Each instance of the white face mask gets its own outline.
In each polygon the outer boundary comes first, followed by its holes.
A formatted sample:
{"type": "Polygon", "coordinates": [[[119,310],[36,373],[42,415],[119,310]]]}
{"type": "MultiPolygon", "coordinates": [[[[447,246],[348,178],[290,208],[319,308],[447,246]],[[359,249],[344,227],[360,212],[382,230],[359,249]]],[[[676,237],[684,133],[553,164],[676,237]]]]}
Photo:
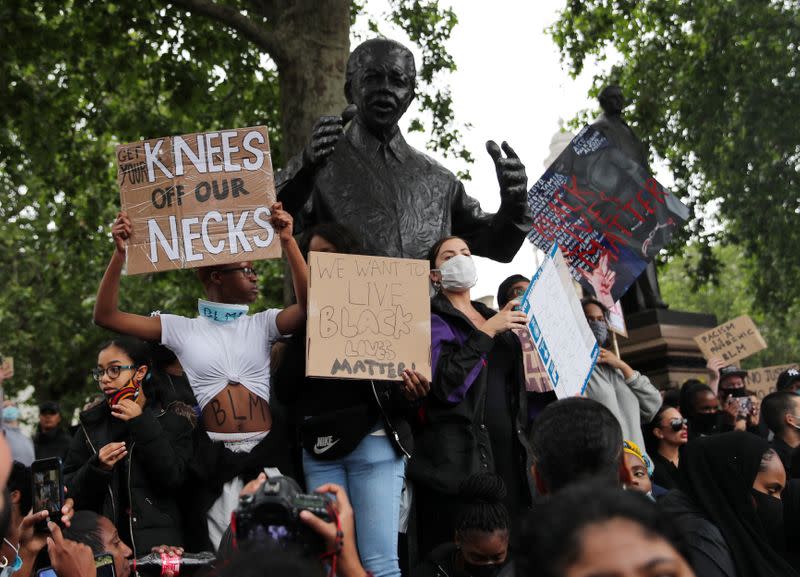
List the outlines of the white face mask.
{"type": "Polygon", "coordinates": [[[457,255],[443,263],[439,269],[441,277],[441,285],[443,289],[453,292],[463,292],[468,290],[475,286],[478,279],[475,264],[471,256],[463,255],[457,255]]]}

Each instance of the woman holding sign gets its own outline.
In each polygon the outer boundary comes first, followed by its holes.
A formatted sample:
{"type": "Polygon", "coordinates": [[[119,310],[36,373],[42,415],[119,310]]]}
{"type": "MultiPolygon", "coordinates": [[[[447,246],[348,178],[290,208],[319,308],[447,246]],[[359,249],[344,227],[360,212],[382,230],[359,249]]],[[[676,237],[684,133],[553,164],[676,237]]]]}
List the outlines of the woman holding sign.
{"type": "Polygon", "coordinates": [[[207,300],[199,300],[199,316],[192,319],[175,315],[148,317],[119,311],[118,298],[121,271],[126,257],[126,244],[132,233],[132,224],[125,213],[119,214],[111,230],[116,248],[100,285],[94,310],[94,322],[105,328],[151,341],[159,341],[175,352],[188,377],[201,409],[201,421],[207,433],[200,455],[205,458],[206,482],[210,491],[206,502],[197,505],[208,511],[209,537],[216,548],[238,502],[239,491],[247,480],[254,478],[264,466],[279,467],[285,475],[291,464],[286,437],[274,426],[270,404],[270,348],[280,335],[293,333],[302,328],[305,320],[307,279],[307,267],[292,234],[293,218],[276,202],[271,208],[271,224],[277,231],[291,270],[294,289],[298,303],[282,310],[272,309],[251,315],[247,314],[248,306],[255,301],[259,293],[256,271],[250,261],[226,264],[198,269],[198,275],[204,287],[207,300]]]}
{"type": "Polygon", "coordinates": [[[430,251],[431,280],[438,293],[432,298],[431,335],[433,376],[430,393],[424,403],[420,426],[415,437],[415,452],[409,465],[409,477],[415,482],[421,554],[425,555],[440,543],[452,540],[459,482],[478,472],[495,472],[502,478],[508,490],[503,502],[511,512],[529,506],[532,487],[529,477],[529,448],[527,438],[527,404],[521,345],[511,329],[527,330],[525,313],[514,310],[520,302],[512,299],[499,313],[470,298],[470,289],[477,283],[477,274],[468,244],[460,237],[447,237],[436,243],[430,251]]]}
{"type": "MultiPolygon", "coordinates": [[[[406,462],[412,450],[413,441],[407,415],[413,401],[427,394],[430,384],[422,373],[407,369],[399,376],[403,381],[357,380],[306,377],[306,330],[292,334],[275,375],[275,393],[278,400],[290,407],[296,419],[297,430],[302,447],[302,459],[307,489],[312,490],[329,482],[345,487],[353,506],[359,553],[364,567],[376,577],[399,577],[398,530],[406,462]]],[[[304,255],[310,251],[359,254],[358,243],[347,229],[335,223],[325,223],[308,230],[302,242],[304,255]]]]}

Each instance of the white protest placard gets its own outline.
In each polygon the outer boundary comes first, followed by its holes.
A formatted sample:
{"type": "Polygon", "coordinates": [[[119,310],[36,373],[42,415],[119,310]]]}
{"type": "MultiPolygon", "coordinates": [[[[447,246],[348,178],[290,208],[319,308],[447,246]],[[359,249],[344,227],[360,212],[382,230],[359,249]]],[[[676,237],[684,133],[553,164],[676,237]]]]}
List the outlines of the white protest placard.
{"type": "Polygon", "coordinates": [[[549,378],[558,398],[565,398],[583,394],[599,354],[599,346],[586,320],[580,303],[574,291],[568,267],[557,244],[553,244],[543,263],[534,276],[521,302],[520,308],[528,316],[528,326],[549,378]]]}

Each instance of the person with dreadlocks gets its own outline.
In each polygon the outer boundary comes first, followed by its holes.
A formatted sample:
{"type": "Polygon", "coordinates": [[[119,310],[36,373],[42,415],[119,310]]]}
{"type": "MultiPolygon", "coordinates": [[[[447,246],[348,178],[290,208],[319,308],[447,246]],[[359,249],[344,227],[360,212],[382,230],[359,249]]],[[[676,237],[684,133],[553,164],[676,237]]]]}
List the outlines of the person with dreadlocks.
{"type": "Polygon", "coordinates": [[[460,506],[456,512],[454,542],[440,545],[429,554],[425,561],[414,570],[411,577],[509,577],[513,575],[513,565],[510,561],[509,548],[510,526],[509,512],[503,503],[506,491],[502,478],[492,473],[478,473],[467,478],[459,485],[460,506]]]}

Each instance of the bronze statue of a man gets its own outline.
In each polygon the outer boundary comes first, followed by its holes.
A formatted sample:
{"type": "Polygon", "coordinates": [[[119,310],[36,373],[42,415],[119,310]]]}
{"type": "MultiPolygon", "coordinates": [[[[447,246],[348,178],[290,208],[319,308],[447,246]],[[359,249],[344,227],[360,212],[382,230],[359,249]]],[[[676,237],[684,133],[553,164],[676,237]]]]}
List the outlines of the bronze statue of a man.
{"type": "Polygon", "coordinates": [[[430,247],[440,238],[452,234],[460,236],[470,244],[473,253],[503,262],[511,261],[531,228],[532,217],[527,204],[527,179],[524,166],[509,145],[503,142],[504,157],[496,142],[487,141],[487,150],[494,161],[500,186],[501,206],[496,214],[485,214],[476,200],[467,195],[462,184],[451,172],[406,143],[398,127],[398,122],[415,96],[415,65],[413,55],[405,46],[387,39],[371,39],[356,47],[347,63],[345,93],[349,105],[342,116],[324,116],[315,124],[309,144],[276,177],[278,196],[303,229],[321,222],[337,222],[353,231],[366,251],[376,255],[424,259],[430,247]]]}
{"type": "MultiPolygon", "coordinates": [[[[621,116],[626,103],[620,86],[611,85],[604,88],[598,99],[603,111],[600,117],[591,127],[599,130],[619,149],[627,156],[649,170],[647,148],[621,116]]],[[[655,262],[650,262],[643,272],[622,298],[623,310],[628,314],[654,308],[668,308],[661,297],[656,274],[655,262]]]]}

